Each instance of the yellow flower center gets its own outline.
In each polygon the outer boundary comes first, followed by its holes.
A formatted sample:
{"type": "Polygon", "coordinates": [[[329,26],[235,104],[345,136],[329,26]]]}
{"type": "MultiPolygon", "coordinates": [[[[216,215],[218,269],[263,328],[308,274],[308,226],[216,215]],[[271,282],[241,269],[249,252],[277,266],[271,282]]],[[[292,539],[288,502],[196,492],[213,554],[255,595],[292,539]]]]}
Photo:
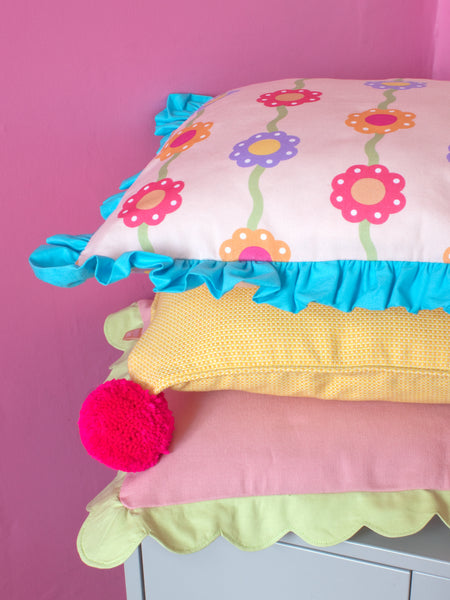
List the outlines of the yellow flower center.
{"type": "Polygon", "coordinates": [[[136,207],[141,210],[147,210],[153,208],[159,204],[164,199],[165,195],[165,190],[157,189],[150,192],[145,195],[137,202],[136,207]]]}
{"type": "Polygon", "coordinates": [[[272,154],[276,152],[280,149],[281,145],[279,141],[274,139],[264,139],[259,141],[255,142],[249,146],[248,150],[251,154],[258,155],[268,155],[272,154]]]}
{"type": "Polygon", "coordinates": [[[275,100],[280,101],[288,102],[293,101],[295,101],[304,97],[304,94],[300,92],[301,93],[290,92],[292,93],[284,93],[280,94],[275,97],[275,100]]]}
{"type": "Polygon", "coordinates": [[[355,201],[364,205],[373,205],[382,201],[385,196],[386,190],[384,184],[379,180],[375,178],[361,178],[352,185],[351,194],[355,201]]]}
{"type": "Polygon", "coordinates": [[[401,86],[408,85],[408,83],[406,82],[384,81],[383,84],[391,86],[401,86]]]}

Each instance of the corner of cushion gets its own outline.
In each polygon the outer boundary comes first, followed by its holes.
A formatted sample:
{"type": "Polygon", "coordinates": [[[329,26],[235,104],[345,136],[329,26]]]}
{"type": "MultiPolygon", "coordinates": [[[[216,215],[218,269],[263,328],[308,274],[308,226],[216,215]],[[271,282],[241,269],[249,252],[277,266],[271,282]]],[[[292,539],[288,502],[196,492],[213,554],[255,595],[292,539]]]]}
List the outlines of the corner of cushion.
{"type": "Polygon", "coordinates": [[[163,136],[160,143],[160,150],[174,131],[180,126],[205,103],[212,99],[212,96],[207,96],[188,93],[181,94],[179,93],[173,93],[168,95],[165,109],[155,116],[155,136],[163,136]]]}
{"type": "Polygon", "coordinates": [[[91,236],[87,235],[74,236],[61,234],[52,236],[46,240],[47,244],[39,247],[29,256],[29,263],[36,277],[41,280],[59,287],[72,287],[80,284],[90,276],[86,273],[84,269],[76,264],[81,252],[84,250],[91,236]]]}
{"type": "Polygon", "coordinates": [[[77,548],[80,558],[86,565],[98,568],[109,569],[124,563],[147,535],[145,525],[140,518],[136,518],[124,507],[119,498],[119,491],[125,474],[120,473],[114,481],[89,503],[88,508],[89,514],[81,527],[77,537],[77,548]]]}
{"type": "Polygon", "coordinates": [[[125,193],[131,186],[136,180],[139,176],[141,172],[129,177],[122,182],[119,187],[120,192],[113,195],[109,197],[104,200],[100,207],[100,212],[103,219],[106,220],[116,209],[120,203],[123,198],[125,193]]]}
{"type": "Polygon", "coordinates": [[[103,219],[106,220],[114,211],[116,209],[123,198],[125,192],[121,192],[113,195],[104,200],[100,207],[100,212],[103,219]]]}
{"type": "Polygon", "coordinates": [[[47,244],[37,248],[29,257],[29,263],[38,279],[59,287],[74,287],[93,277],[103,285],[108,285],[126,278],[134,271],[145,271],[153,269],[169,269],[175,260],[167,256],[141,251],[132,251],[123,253],[116,259],[107,256],[97,255],[89,256],[81,265],[77,264],[81,254],[85,249],[92,236],[86,235],[73,236],[67,235],[56,235],[47,239],[47,244]]]}
{"type": "Polygon", "coordinates": [[[125,339],[125,335],[132,330],[136,330],[143,327],[143,321],[141,312],[139,306],[139,302],[134,302],[129,306],[121,310],[107,316],[104,323],[104,334],[107,341],[114,348],[124,351],[130,346],[130,341],[125,339]]]}

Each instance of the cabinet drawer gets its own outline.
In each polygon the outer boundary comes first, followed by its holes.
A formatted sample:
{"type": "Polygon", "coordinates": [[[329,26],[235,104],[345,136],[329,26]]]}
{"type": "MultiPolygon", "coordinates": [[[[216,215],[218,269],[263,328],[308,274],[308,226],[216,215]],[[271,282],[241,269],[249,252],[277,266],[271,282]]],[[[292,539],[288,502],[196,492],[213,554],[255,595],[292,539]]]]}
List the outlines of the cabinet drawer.
{"type": "Polygon", "coordinates": [[[147,596],[153,600],[166,600],[170,598],[182,598],[200,600],[247,600],[254,597],[263,600],[278,598],[309,600],[380,600],[409,600],[410,576],[409,571],[342,557],[327,553],[278,543],[265,550],[254,552],[241,551],[220,537],[204,550],[188,555],[177,555],[169,552],[151,539],[146,539],[142,546],[145,588],[147,596]]]}
{"type": "Polygon", "coordinates": [[[414,572],[412,577],[411,600],[450,600],[450,579],[440,577],[421,573],[414,572]]]}

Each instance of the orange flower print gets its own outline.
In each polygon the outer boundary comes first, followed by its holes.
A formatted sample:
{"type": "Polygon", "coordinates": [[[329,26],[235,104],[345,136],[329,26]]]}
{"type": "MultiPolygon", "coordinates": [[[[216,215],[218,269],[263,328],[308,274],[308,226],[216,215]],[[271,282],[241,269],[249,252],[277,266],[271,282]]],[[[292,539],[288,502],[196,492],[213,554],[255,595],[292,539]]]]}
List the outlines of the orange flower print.
{"type": "Polygon", "coordinates": [[[195,144],[206,139],[210,134],[210,130],[213,124],[210,122],[203,123],[201,122],[197,122],[174,133],[165,144],[158,155],[158,158],[163,161],[190,148],[195,144]]]}
{"type": "Polygon", "coordinates": [[[446,263],[450,263],[450,247],[449,247],[444,251],[443,256],[443,261],[446,263]]]}
{"type": "Polygon", "coordinates": [[[360,133],[369,134],[384,134],[396,131],[400,129],[407,129],[415,126],[414,119],[416,115],[410,112],[405,112],[393,109],[385,109],[373,108],[360,113],[356,113],[350,114],[345,122],[348,126],[352,127],[360,133]]]}
{"type": "Polygon", "coordinates": [[[268,231],[263,229],[252,230],[247,228],[240,228],[233,233],[232,238],[225,241],[221,246],[219,252],[221,259],[225,261],[271,261],[276,262],[280,261],[285,262],[289,261],[291,253],[288,245],[284,241],[275,240],[274,236],[268,231]]]}

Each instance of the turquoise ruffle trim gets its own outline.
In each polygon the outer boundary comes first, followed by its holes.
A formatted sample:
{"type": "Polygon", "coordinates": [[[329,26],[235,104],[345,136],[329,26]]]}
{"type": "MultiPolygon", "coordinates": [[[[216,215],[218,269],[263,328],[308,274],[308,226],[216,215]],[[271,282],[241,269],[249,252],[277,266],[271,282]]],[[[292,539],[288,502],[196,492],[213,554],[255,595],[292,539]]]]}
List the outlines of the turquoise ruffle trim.
{"type": "Polygon", "coordinates": [[[119,187],[121,192],[109,197],[104,201],[100,207],[100,211],[102,216],[105,220],[112,214],[117,207],[121,201],[124,195],[126,190],[134,183],[140,174],[140,173],[128,178],[121,183],[119,187]]]}
{"type": "Polygon", "coordinates": [[[159,150],[166,142],[172,133],[180,126],[195,112],[205,103],[213,98],[210,96],[191,94],[175,94],[169,94],[167,99],[166,108],[155,116],[155,135],[162,136],[159,150]]]}
{"type": "Polygon", "coordinates": [[[346,260],[315,262],[225,262],[213,260],[185,260],[139,251],[124,253],[117,259],[100,256],[92,256],[81,267],[75,263],[91,236],[76,236],[58,235],[47,239],[48,244],[35,250],[29,260],[36,276],[43,281],[62,287],[73,287],[92,277],[105,286],[128,277],[133,270],[151,270],[149,276],[156,292],[181,292],[206,284],[212,295],[218,298],[242,281],[259,286],[253,297],[254,302],[268,304],[296,314],[311,302],[316,302],[348,312],[357,307],[380,311],[393,306],[404,306],[411,314],[423,309],[441,308],[450,313],[450,265],[443,263],[430,263],[391,261],[368,261],[346,260]]]}

